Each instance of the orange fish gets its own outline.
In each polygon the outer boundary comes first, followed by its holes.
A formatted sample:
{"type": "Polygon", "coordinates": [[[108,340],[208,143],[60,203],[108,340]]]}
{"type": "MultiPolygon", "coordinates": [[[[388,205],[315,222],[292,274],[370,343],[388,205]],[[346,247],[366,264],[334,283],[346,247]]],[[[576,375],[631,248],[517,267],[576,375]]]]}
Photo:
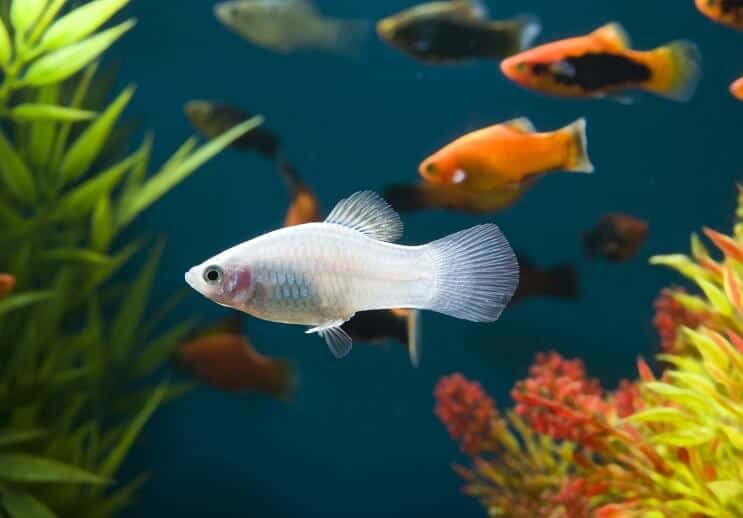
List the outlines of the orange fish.
{"type": "Polygon", "coordinates": [[[0,273],[0,300],[1,300],[9,295],[13,292],[16,282],[16,278],[12,275],[5,273],[0,273]]]}
{"type": "Polygon", "coordinates": [[[584,119],[580,119],[564,128],[550,133],[537,133],[529,120],[524,117],[470,133],[454,141],[423,161],[419,168],[420,175],[433,184],[455,184],[464,186],[472,190],[491,191],[522,183],[525,179],[553,171],[564,170],[574,172],[589,173],[594,170],[587,153],[586,126],[584,119]]]}
{"type": "Polygon", "coordinates": [[[419,324],[418,311],[413,309],[392,309],[372,311],[359,312],[349,321],[344,324],[343,328],[355,341],[381,343],[394,339],[405,346],[408,350],[411,363],[415,368],[419,365],[421,353],[418,328],[419,324]]]}
{"type": "Polygon", "coordinates": [[[690,41],[679,40],[653,50],[639,51],[631,49],[627,34],[619,23],[610,23],[585,36],[570,38],[539,46],[506,59],[501,64],[502,71],[511,80],[521,86],[539,92],[558,96],[579,97],[606,97],[630,89],[644,90],[680,102],[686,102],[692,97],[701,75],[701,55],[696,45],[690,41]]]}
{"type": "Polygon", "coordinates": [[[738,100],[743,101],[743,77],[742,77],[732,83],[730,87],[730,91],[733,96],[738,100]]]}
{"type": "Polygon", "coordinates": [[[319,202],[314,194],[306,184],[302,180],[296,168],[284,158],[280,157],[277,162],[277,169],[284,180],[291,197],[290,205],[285,216],[284,227],[292,226],[314,222],[318,222],[322,220],[319,202]]]}
{"type": "Polygon", "coordinates": [[[289,361],[281,359],[274,359],[263,355],[256,351],[246,338],[239,334],[228,332],[216,332],[201,336],[183,344],[176,354],[176,359],[202,381],[219,389],[230,392],[257,392],[283,398],[290,397],[295,387],[294,369],[289,361]]]}
{"type": "Polygon", "coordinates": [[[473,214],[486,214],[500,212],[507,209],[516,203],[536,182],[535,178],[492,191],[476,191],[465,186],[453,184],[435,184],[427,182],[412,184],[391,185],[386,187],[384,193],[385,198],[395,210],[402,212],[429,210],[450,210],[473,214]]]}
{"type": "Polygon", "coordinates": [[[722,24],[739,30],[743,30],[743,2],[740,0],[696,0],[696,5],[699,11],[712,20],[722,24]]]}

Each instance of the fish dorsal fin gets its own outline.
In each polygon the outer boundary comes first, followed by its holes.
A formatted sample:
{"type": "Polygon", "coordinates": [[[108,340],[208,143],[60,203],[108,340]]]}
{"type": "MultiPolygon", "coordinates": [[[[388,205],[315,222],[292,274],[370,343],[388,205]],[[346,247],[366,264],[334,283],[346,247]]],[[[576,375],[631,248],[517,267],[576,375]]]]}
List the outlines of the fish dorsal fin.
{"type": "Polygon", "coordinates": [[[595,30],[592,34],[607,43],[618,49],[626,49],[631,47],[629,35],[621,24],[617,22],[611,22],[595,30]]]}
{"type": "Polygon", "coordinates": [[[326,219],[326,223],[336,224],[351,228],[360,232],[371,238],[383,241],[392,242],[397,241],[403,234],[403,224],[398,214],[378,195],[371,191],[362,191],[354,194],[338,203],[326,219]]]}
{"type": "Polygon", "coordinates": [[[469,5],[471,16],[476,19],[483,20],[488,19],[489,15],[489,11],[485,3],[481,0],[466,0],[469,5]]]}
{"type": "Polygon", "coordinates": [[[504,125],[514,130],[518,131],[522,133],[535,133],[536,130],[533,124],[528,118],[524,117],[513,119],[504,123],[504,125]]]}

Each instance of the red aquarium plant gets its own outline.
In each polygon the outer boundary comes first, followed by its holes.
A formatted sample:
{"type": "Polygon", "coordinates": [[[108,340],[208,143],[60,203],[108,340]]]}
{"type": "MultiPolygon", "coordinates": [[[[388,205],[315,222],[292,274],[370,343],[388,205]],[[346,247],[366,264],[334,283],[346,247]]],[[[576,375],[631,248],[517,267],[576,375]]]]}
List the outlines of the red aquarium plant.
{"type": "Polygon", "coordinates": [[[721,257],[714,259],[699,237],[692,237],[692,254],[655,257],[651,262],[671,266],[693,281],[699,289],[687,292],[678,288],[664,290],[656,303],[655,324],[660,334],[663,353],[659,357],[665,370],[657,377],[643,360],[639,359],[637,381],[623,381],[615,392],[608,392],[587,375],[583,362],[564,358],[557,353],[539,354],[526,379],[517,383],[512,392],[516,410],[502,416],[481,385],[456,374],[442,379],[435,390],[437,415],[470,458],[471,468],[455,468],[465,481],[465,492],[481,501],[490,516],[549,518],[624,518],[645,517],[660,518],[743,517],[743,280],[743,224],[737,223],[732,237],[707,229],[704,234],[719,249],[721,257]]]}

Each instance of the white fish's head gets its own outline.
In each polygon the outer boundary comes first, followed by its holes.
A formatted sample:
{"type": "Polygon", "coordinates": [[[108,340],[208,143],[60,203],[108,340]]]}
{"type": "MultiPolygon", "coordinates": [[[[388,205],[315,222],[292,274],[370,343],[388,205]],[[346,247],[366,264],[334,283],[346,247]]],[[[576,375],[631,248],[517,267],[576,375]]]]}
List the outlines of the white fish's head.
{"type": "Polygon", "coordinates": [[[255,280],[249,266],[243,264],[236,265],[220,256],[216,256],[192,268],[185,274],[185,281],[195,290],[211,300],[221,305],[236,308],[245,307],[249,302],[255,290],[255,280]]]}

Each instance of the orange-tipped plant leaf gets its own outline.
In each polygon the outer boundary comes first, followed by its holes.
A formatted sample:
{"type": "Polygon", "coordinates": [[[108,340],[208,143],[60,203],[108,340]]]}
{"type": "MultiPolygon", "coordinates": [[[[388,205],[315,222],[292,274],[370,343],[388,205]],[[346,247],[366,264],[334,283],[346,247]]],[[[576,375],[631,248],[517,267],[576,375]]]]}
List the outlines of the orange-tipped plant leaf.
{"type": "Polygon", "coordinates": [[[724,253],[727,258],[735,260],[739,262],[743,262],[743,251],[739,245],[730,237],[709,228],[705,227],[704,232],[707,237],[724,253]]]}

